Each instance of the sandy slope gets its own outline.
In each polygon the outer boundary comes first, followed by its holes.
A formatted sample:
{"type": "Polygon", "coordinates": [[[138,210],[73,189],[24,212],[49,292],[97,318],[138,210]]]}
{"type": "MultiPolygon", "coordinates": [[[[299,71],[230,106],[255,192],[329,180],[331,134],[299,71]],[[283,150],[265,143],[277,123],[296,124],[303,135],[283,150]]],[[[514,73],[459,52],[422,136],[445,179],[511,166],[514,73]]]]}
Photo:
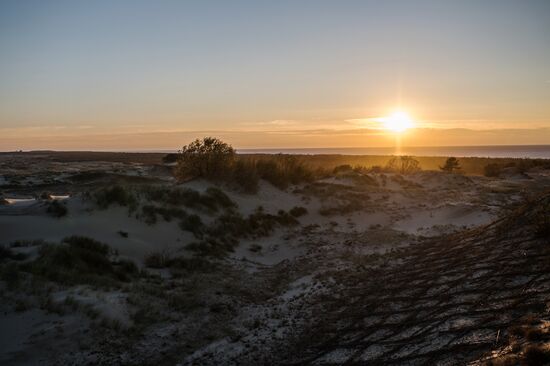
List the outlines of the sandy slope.
{"type": "MultiPolygon", "coordinates": [[[[304,184],[282,191],[262,181],[258,194],[249,195],[223,188],[245,217],[261,206],[269,214],[299,206],[308,209],[296,226],[279,226],[267,237],[241,238],[233,253],[215,262],[218,267],[180,273],[172,268],[145,269],[150,276],[112,289],[96,288],[90,285],[66,286],[52,283],[47,291],[51,304],[42,307],[37,300],[42,290],[11,291],[1,282],[2,314],[0,318],[0,362],[14,364],[102,363],[111,365],[126,364],[254,364],[255,360],[275,360],[285,347],[295,346],[304,334],[312,338],[311,347],[316,346],[310,322],[321,320],[311,311],[324,311],[327,315],[338,315],[324,306],[324,299],[332,297],[339,308],[354,314],[362,308],[355,302],[347,309],[337,298],[364,296],[356,290],[367,284],[375,294],[385,282],[398,281],[411,267],[394,272],[388,267],[410,262],[410,258],[400,254],[431,255],[431,249],[415,252],[413,248],[425,248],[427,238],[480,227],[507,213],[503,208],[521,200],[524,191],[534,192],[550,187],[549,176],[543,171],[529,179],[517,176],[500,179],[443,174],[439,172],[423,172],[402,178],[391,175],[371,175],[380,185],[362,186],[350,180],[333,178],[309,185],[304,184]],[[356,275],[381,269],[391,276],[374,283],[368,275],[357,281],[356,275]],[[327,212],[326,208],[340,209],[360,199],[360,208],[327,212]],[[318,193],[327,186],[335,191],[330,194],[318,193]],[[18,300],[28,304],[16,311],[18,300]],[[60,316],[52,310],[59,307],[63,309],[60,316]],[[68,298],[79,306],[67,306],[68,298]],[[90,308],[98,318],[89,317],[90,308]],[[123,329],[134,329],[130,336],[123,329]]],[[[123,257],[130,258],[143,267],[143,259],[152,252],[191,257],[185,246],[198,239],[179,227],[177,220],[167,222],[161,219],[151,226],[128,212],[128,208],[115,205],[103,211],[76,191],[71,197],[56,197],[67,201],[68,215],[57,219],[46,212],[46,202],[33,200],[12,200],[33,189],[24,185],[19,191],[5,192],[9,204],[0,206],[0,244],[8,246],[15,241],[41,239],[54,242],[71,235],[87,236],[106,243],[123,257]],[[118,231],[129,233],[124,238],[118,231]]],[[[147,176],[149,169],[108,163],[48,163],[44,165],[56,171],[48,175],[43,170],[30,172],[35,185],[39,180],[51,182],[52,175],[66,174],[65,179],[81,169],[121,170],[123,174],[147,176]]],[[[367,359],[384,356],[385,348],[375,342],[385,334],[374,332],[368,335],[373,343],[361,348],[367,359]]],[[[353,351],[333,346],[318,362],[338,363],[347,360],[353,351]]],[[[211,184],[198,180],[181,186],[204,192],[211,184]]],[[[384,315],[392,324],[401,322],[398,312],[386,306],[384,315]]],[[[188,209],[208,224],[214,220],[216,214],[188,209]]],[[[16,252],[37,253],[37,247],[12,248],[16,252]]],[[[434,249],[438,254],[431,263],[436,267],[439,258],[452,258],[434,249]]],[[[454,319],[453,327],[466,327],[465,319],[454,319]]],[[[412,271],[407,279],[413,289],[417,273],[412,271]]],[[[64,196],[67,185],[63,180],[57,193],[64,196]]],[[[423,286],[437,287],[422,276],[423,286]]],[[[399,298],[394,298],[390,306],[399,306],[399,298]]],[[[100,184],[94,180],[88,188],[93,189],[100,184]]],[[[369,314],[363,314],[362,322],[368,323],[369,314]]],[[[450,273],[442,282],[453,281],[450,273]]],[[[444,346],[431,342],[435,348],[444,346]]],[[[354,334],[344,332],[342,337],[354,334]]]]}

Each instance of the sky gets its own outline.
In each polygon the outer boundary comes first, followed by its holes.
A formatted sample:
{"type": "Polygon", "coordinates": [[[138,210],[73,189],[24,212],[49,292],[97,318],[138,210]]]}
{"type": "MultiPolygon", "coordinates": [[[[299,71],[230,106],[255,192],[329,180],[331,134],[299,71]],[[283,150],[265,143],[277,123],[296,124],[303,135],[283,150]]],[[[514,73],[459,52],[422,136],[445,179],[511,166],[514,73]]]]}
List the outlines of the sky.
{"type": "Polygon", "coordinates": [[[337,147],[392,146],[396,133],[382,129],[380,119],[398,109],[408,112],[416,127],[401,134],[402,143],[408,146],[550,144],[550,0],[408,0],[364,1],[296,0],[290,1],[130,0],[62,1],[0,0],[0,151],[20,149],[95,150],[136,150],[177,149],[195,138],[208,135],[220,137],[238,148],[337,147]]]}

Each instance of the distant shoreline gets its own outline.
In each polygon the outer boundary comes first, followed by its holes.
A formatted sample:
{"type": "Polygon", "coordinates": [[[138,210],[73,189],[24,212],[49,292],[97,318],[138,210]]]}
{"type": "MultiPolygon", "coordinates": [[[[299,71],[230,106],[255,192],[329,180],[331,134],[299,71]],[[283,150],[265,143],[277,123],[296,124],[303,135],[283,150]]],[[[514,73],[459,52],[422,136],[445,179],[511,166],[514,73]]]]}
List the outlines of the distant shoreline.
{"type": "MultiPolygon", "coordinates": [[[[497,158],[517,158],[550,159],[550,145],[480,145],[478,146],[423,146],[403,147],[398,151],[393,147],[348,147],[316,148],[256,148],[236,149],[238,154],[277,154],[316,155],[371,155],[378,156],[407,155],[427,157],[445,157],[449,156],[464,157],[497,158]]],[[[39,150],[23,151],[23,153],[90,153],[94,154],[109,153],[148,154],[164,154],[177,152],[177,150],[153,149],[149,150],[66,150],[62,151],[48,150],[39,150]]],[[[18,153],[18,151],[2,151],[0,154],[18,153]]]]}

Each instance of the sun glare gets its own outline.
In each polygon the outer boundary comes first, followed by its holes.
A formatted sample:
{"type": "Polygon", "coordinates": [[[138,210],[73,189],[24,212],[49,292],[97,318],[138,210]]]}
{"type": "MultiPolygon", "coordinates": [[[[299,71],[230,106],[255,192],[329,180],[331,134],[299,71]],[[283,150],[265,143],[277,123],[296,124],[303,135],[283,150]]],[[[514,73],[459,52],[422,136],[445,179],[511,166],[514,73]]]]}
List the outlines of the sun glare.
{"type": "Polygon", "coordinates": [[[389,116],[384,119],[384,128],[391,131],[396,132],[403,132],[409,128],[413,127],[413,122],[411,118],[410,118],[408,114],[402,111],[396,111],[389,116]]]}

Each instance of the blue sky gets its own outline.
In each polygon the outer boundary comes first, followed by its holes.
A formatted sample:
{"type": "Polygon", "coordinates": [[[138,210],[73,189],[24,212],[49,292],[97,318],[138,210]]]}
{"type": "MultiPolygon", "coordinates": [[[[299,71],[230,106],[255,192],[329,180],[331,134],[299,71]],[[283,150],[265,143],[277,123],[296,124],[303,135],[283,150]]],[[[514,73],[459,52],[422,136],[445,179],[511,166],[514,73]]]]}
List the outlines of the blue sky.
{"type": "MultiPolygon", "coordinates": [[[[355,122],[383,116],[399,107],[408,111],[418,122],[418,127],[435,128],[501,129],[516,128],[529,129],[550,128],[550,1],[473,0],[377,1],[4,1],[0,2],[0,130],[11,139],[50,136],[53,149],[59,136],[93,137],[108,134],[151,134],[178,132],[230,131],[236,135],[251,132],[344,131],[367,127],[355,122]]],[[[0,148],[14,142],[0,139],[0,148]]],[[[374,143],[366,137],[365,146],[374,143]]]]}

